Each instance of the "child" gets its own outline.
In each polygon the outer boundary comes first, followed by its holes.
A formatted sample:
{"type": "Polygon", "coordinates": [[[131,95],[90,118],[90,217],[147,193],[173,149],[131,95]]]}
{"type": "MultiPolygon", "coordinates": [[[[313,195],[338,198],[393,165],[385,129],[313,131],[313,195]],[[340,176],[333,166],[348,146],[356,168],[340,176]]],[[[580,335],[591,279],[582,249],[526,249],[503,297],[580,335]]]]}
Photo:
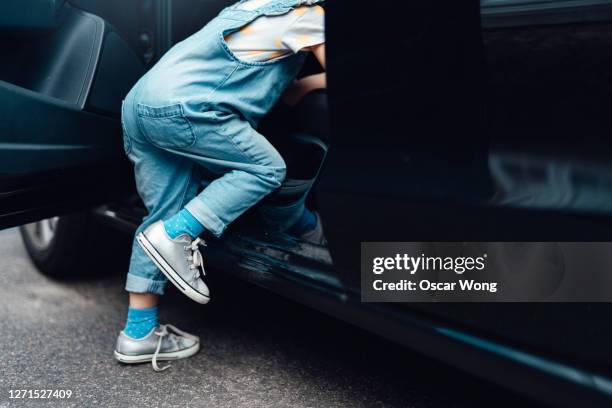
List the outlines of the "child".
{"type": "MultiPolygon", "coordinates": [[[[157,304],[168,279],[183,293],[197,302],[205,304],[210,300],[198,238],[204,231],[220,238],[228,225],[266,196],[280,187],[286,175],[286,167],[283,159],[271,144],[255,130],[259,121],[273,106],[284,93],[287,103],[294,104],[312,90],[325,87],[325,74],[294,80],[302,66],[306,52],[313,52],[324,68],[325,64],[324,11],[319,0],[243,0],[225,10],[200,31],[172,48],[133,88],[124,101],[122,113],[125,151],[134,164],[138,191],[150,214],[137,230],[126,286],[131,298],[127,322],[117,341],[114,357],[125,363],[151,362],[157,372],[169,367],[158,367],[157,361],[191,357],[199,350],[199,339],[170,325],[158,325],[157,304]],[[216,177],[198,194],[202,169],[216,177]]],[[[320,228],[318,216],[302,207],[292,220],[291,233],[308,238],[320,228]]]]}

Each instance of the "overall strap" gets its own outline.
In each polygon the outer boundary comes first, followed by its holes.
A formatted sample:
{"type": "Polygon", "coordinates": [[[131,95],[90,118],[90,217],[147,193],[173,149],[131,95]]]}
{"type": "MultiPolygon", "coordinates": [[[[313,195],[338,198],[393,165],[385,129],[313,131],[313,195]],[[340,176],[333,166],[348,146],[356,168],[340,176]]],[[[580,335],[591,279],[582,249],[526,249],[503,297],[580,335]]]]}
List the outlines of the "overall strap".
{"type": "Polygon", "coordinates": [[[272,0],[266,4],[258,8],[251,10],[241,9],[240,5],[249,0],[242,0],[237,3],[225,9],[222,13],[223,17],[244,22],[245,23],[249,23],[263,15],[269,15],[284,14],[295,8],[305,5],[312,5],[326,1],[324,0],[272,0]]]}
{"type": "Polygon", "coordinates": [[[323,2],[325,0],[273,0],[268,3],[260,8],[255,10],[262,14],[268,14],[278,12],[285,12],[293,8],[296,8],[304,5],[308,6],[323,2]]]}

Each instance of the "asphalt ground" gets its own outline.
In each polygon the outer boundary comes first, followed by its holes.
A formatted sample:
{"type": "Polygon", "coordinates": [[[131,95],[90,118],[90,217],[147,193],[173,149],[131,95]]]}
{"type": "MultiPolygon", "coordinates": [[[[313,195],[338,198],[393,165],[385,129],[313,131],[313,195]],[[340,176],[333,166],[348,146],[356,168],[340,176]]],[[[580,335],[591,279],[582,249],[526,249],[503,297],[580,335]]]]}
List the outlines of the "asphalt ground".
{"type": "MultiPolygon", "coordinates": [[[[149,407],[407,407],[524,407],[532,404],[503,389],[368,333],[245,283],[229,280],[215,289],[215,299],[208,307],[194,304],[172,288],[162,301],[160,320],[200,336],[202,340],[202,352],[190,359],[173,363],[172,369],[156,374],[149,365],[125,366],[114,361],[112,353],[115,339],[126,317],[127,299],[123,286],[125,268],[118,267],[103,274],[68,280],[52,280],[40,274],[30,261],[21,242],[18,230],[0,231],[0,259],[2,263],[0,277],[0,407],[24,406],[149,407]],[[10,389],[47,389],[72,391],[71,399],[23,400],[10,399],[10,389]]],[[[110,256],[101,248],[98,254],[91,254],[91,265],[83,265],[84,273],[101,256],[110,256]]]]}

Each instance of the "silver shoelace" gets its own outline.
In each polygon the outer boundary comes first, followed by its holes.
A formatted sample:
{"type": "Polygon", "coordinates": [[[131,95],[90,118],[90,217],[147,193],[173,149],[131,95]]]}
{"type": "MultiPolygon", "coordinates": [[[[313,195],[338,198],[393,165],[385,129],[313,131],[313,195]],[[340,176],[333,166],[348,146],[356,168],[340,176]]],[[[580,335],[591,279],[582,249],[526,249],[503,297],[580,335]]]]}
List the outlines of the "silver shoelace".
{"type": "Polygon", "coordinates": [[[187,258],[190,264],[190,269],[196,272],[195,273],[192,279],[194,284],[201,276],[206,276],[204,265],[203,257],[199,249],[200,242],[204,247],[206,244],[202,239],[198,238],[189,245],[184,247],[189,254],[187,258]]]}
{"type": "Polygon", "coordinates": [[[164,325],[159,325],[160,331],[156,331],[155,334],[159,336],[157,347],[152,359],[152,366],[155,372],[161,372],[171,367],[171,363],[161,367],[158,364],[157,359],[161,349],[162,343],[165,337],[171,338],[178,348],[178,342],[175,335],[167,330],[169,329],[173,332],[185,338],[197,341],[199,341],[198,337],[183,331],[170,324],[164,325]]]}

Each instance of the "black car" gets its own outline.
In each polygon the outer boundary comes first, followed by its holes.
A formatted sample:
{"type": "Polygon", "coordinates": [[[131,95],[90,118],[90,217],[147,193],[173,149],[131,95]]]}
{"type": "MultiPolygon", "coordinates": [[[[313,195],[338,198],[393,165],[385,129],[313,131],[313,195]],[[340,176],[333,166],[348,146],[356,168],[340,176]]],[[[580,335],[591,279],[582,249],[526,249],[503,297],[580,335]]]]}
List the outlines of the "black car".
{"type": "MultiPolygon", "coordinates": [[[[282,189],[267,199],[286,204],[313,186],[308,203],[321,214],[330,246],[320,247],[260,228],[255,214],[248,214],[220,240],[210,240],[205,253],[208,264],[427,354],[542,401],[561,406],[610,406],[612,402],[612,307],[605,303],[456,304],[452,303],[362,303],[360,293],[360,246],[362,242],[404,241],[417,242],[612,242],[612,102],[612,0],[493,0],[381,1],[375,2],[330,0],[326,6],[329,91],[311,94],[295,108],[279,105],[260,129],[276,145],[288,163],[289,175],[282,189]]],[[[233,0],[3,0],[0,11],[0,227],[24,225],[20,230],[29,253],[41,272],[53,276],[78,274],[81,253],[91,257],[108,227],[125,231],[127,240],[146,213],[134,189],[131,167],[123,152],[119,113],[122,100],[134,83],[171,46],[200,28],[233,0]]],[[[311,60],[303,73],[321,69],[311,60]]]]}

